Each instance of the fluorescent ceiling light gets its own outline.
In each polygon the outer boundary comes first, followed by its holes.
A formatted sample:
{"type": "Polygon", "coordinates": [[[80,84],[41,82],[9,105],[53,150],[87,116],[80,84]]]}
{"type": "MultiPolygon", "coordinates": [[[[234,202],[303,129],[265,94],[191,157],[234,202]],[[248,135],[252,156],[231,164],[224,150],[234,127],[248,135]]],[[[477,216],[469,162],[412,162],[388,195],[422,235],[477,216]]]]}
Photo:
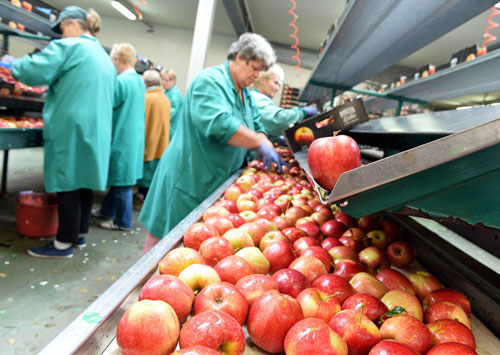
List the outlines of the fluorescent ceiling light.
{"type": "Polygon", "coordinates": [[[473,107],[471,106],[460,106],[462,107],[457,107],[456,110],[458,110],[469,109],[473,107]]]}
{"type": "Polygon", "coordinates": [[[496,3],[494,6],[495,8],[499,8],[500,10],[500,2],[496,3]]]}
{"type": "Polygon", "coordinates": [[[121,3],[118,1],[111,1],[111,5],[119,12],[128,19],[133,21],[136,20],[136,15],[133,13],[128,9],[121,3]]]}

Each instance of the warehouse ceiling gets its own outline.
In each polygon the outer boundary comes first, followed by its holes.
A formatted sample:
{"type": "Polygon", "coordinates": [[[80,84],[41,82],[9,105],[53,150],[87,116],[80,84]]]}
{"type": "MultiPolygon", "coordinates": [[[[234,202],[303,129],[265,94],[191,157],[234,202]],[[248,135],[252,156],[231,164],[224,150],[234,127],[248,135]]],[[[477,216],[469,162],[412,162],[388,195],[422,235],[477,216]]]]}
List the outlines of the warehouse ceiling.
{"type": "MultiPolygon", "coordinates": [[[[263,35],[275,44],[281,44],[284,48],[293,43],[290,35],[293,31],[289,24],[292,18],[288,12],[292,6],[290,0],[217,0],[215,18],[213,28],[214,34],[236,37],[237,35],[227,10],[228,6],[237,8],[241,3],[245,8],[253,31],[263,35]]],[[[317,58],[316,54],[320,45],[324,40],[329,28],[341,14],[345,6],[346,0],[296,0],[297,25],[299,29],[298,36],[300,40],[299,46],[304,53],[306,67],[313,67],[317,58]]],[[[487,19],[489,12],[485,12],[441,38],[413,54],[398,64],[413,68],[417,68],[430,63],[437,65],[447,62],[453,53],[475,43],[482,43],[484,30],[488,26],[487,19]]],[[[152,25],[172,26],[192,30],[195,22],[198,0],[147,0],[147,5],[138,7],[143,14],[146,22],[152,25]]],[[[45,0],[51,5],[60,9],[69,5],[76,5],[86,8],[94,7],[102,16],[126,19],[111,6],[111,0],[45,0]]],[[[229,8],[234,23],[243,21],[234,18],[239,14],[229,8]]],[[[500,28],[490,31],[500,37],[500,28]]],[[[130,5],[138,0],[121,0],[130,5]]]]}

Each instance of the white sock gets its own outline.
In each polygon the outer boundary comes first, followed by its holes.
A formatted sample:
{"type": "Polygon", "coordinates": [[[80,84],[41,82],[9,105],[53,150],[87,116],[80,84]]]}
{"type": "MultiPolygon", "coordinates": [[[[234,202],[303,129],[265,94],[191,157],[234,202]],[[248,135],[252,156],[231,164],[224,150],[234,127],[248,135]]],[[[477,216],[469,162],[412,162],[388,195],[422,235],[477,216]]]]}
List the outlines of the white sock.
{"type": "Polygon", "coordinates": [[[68,243],[57,241],[59,240],[54,240],[54,245],[56,249],[60,250],[64,250],[70,248],[72,245],[72,243],[68,243]]]}

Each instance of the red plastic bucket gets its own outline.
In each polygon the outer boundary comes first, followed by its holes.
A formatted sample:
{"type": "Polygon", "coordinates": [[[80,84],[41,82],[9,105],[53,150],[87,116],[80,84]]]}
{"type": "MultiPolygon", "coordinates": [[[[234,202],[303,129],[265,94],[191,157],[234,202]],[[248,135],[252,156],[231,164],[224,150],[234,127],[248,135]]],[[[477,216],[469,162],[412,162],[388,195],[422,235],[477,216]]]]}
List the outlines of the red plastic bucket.
{"type": "Polygon", "coordinates": [[[39,238],[52,236],[56,235],[58,227],[57,197],[55,194],[37,193],[22,193],[16,196],[16,216],[18,232],[22,235],[30,237],[39,238]]]}

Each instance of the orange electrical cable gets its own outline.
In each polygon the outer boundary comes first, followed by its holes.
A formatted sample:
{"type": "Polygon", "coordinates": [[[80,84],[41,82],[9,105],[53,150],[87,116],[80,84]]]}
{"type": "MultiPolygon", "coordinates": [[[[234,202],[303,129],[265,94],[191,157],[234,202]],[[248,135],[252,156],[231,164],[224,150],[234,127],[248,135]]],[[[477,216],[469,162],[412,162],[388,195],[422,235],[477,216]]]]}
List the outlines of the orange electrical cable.
{"type": "Polygon", "coordinates": [[[299,74],[297,76],[300,81],[302,87],[303,85],[303,80],[301,75],[302,73],[300,54],[300,50],[298,46],[299,42],[299,38],[297,37],[298,29],[297,25],[296,24],[297,17],[298,17],[294,11],[296,7],[296,3],[295,0],[288,0],[292,3],[292,7],[288,12],[293,18],[289,25],[291,27],[295,30],[294,31],[290,36],[291,38],[295,40],[295,43],[290,46],[291,48],[296,50],[296,54],[292,56],[292,58],[297,60],[297,64],[292,68],[299,70],[299,74]]]}
{"type": "Polygon", "coordinates": [[[481,51],[485,54],[486,54],[486,44],[494,41],[498,38],[492,34],[489,33],[490,30],[494,28],[499,27],[500,25],[491,19],[495,16],[500,15],[500,10],[495,7],[491,7],[491,13],[488,17],[488,22],[490,26],[486,28],[484,35],[487,39],[482,43],[481,51]]]}
{"type": "Polygon", "coordinates": [[[138,14],[138,18],[141,20],[143,19],[143,15],[142,14],[137,8],[137,6],[145,6],[147,5],[147,1],[145,0],[141,0],[136,2],[132,4],[134,11],[138,14]]]}

